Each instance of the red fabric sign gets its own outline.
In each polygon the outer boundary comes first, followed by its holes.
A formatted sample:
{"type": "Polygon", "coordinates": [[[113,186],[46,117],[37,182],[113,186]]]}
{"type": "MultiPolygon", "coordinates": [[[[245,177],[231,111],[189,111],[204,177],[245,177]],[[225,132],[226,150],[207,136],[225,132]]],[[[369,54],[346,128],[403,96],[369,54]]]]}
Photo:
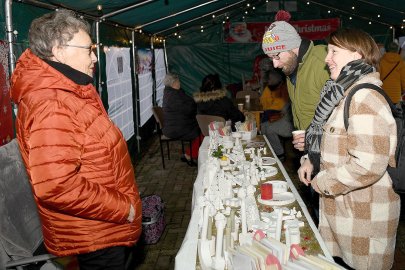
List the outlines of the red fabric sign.
{"type": "MultiPolygon", "coordinates": [[[[271,22],[227,22],[224,26],[224,42],[229,43],[261,43],[265,31],[271,24],[271,22]]],[[[340,27],[340,22],[339,18],[334,18],[330,19],[308,20],[298,21],[294,21],[288,22],[296,28],[301,37],[312,40],[321,40],[325,38],[332,32],[336,30],[340,27]]]]}
{"type": "Polygon", "coordinates": [[[8,44],[3,41],[0,41],[0,146],[5,144],[9,142],[13,137],[12,109],[11,105],[9,89],[8,63],[8,44]]]}

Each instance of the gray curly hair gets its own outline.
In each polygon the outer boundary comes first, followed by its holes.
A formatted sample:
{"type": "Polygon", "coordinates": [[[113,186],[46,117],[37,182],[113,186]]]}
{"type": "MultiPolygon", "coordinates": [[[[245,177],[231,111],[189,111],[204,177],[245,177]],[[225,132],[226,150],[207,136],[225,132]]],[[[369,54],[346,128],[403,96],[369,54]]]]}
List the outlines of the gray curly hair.
{"type": "Polygon", "coordinates": [[[178,81],[179,80],[179,76],[177,74],[173,73],[167,73],[163,81],[163,84],[166,86],[172,86],[174,82],[178,81]]]}
{"type": "Polygon", "coordinates": [[[58,45],[64,45],[73,38],[73,36],[81,30],[90,35],[90,25],[84,20],[78,17],[73,11],[63,9],[50,13],[49,13],[33,20],[29,30],[29,35],[30,47],[33,53],[42,59],[48,59],[53,56],[52,51],[53,46],[58,45]]]}

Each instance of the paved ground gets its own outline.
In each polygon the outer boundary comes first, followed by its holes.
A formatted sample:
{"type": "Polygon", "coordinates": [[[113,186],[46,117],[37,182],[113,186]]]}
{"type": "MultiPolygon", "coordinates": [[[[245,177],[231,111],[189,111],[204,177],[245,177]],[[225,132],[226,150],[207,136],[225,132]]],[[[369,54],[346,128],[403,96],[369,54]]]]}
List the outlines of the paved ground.
{"type": "MultiPolygon", "coordinates": [[[[167,226],[159,242],[154,245],[139,245],[135,250],[133,254],[135,259],[133,269],[155,269],[159,270],[170,269],[174,269],[175,256],[180,247],[187,229],[188,224],[191,214],[191,201],[193,184],[197,174],[197,168],[188,166],[187,164],[180,161],[180,142],[171,142],[171,160],[167,160],[165,155],[166,167],[165,171],[162,168],[158,137],[154,137],[143,143],[145,150],[143,155],[135,164],[136,177],[141,196],[156,194],[160,195],[166,203],[166,215],[167,226]]],[[[398,232],[397,245],[394,270],[405,269],[405,218],[403,213],[398,232]]],[[[296,179],[297,152],[293,151],[290,141],[286,141],[286,148],[287,158],[284,165],[289,175],[292,180],[296,179]]],[[[305,186],[296,182],[296,186],[305,202],[308,198],[305,186]]]]}

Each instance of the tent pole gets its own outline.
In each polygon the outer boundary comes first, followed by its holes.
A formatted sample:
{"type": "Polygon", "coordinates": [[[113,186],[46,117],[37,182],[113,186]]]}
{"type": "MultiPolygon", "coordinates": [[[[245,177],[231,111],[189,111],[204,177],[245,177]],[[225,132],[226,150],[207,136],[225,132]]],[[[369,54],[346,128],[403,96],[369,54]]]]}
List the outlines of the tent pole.
{"type": "Polygon", "coordinates": [[[136,70],[136,56],[135,35],[135,31],[133,30],[131,31],[132,45],[132,57],[133,69],[132,73],[133,77],[133,88],[132,86],[133,92],[133,97],[134,111],[133,115],[135,124],[136,131],[137,149],[139,155],[141,153],[140,144],[140,142],[141,138],[139,134],[139,119],[138,104],[139,100],[138,93],[138,84],[136,70]]]}
{"type": "Polygon", "coordinates": [[[13,42],[13,36],[12,15],[12,0],[5,0],[4,6],[5,10],[6,28],[7,42],[9,46],[9,71],[10,77],[14,70],[16,61],[15,60],[13,42]]]}
{"type": "Polygon", "coordinates": [[[135,29],[141,29],[141,28],[158,22],[169,18],[174,17],[176,16],[190,11],[204,6],[210,4],[220,1],[218,0],[212,0],[205,3],[189,8],[173,14],[169,15],[165,17],[160,18],[156,20],[145,23],[139,26],[136,26],[135,29]]]}
{"type": "Polygon", "coordinates": [[[148,0],[126,7],[112,12],[104,15],[100,17],[100,19],[104,19],[110,17],[115,16],[115,15],[126,11],[149,3],[152,2],[157,1],[155,0],[148,0]]]}
{"type": "Polygon", "coordinates": [[[166,73],[168,73],[168,64],[167,53],[165,40],[163,40],[164,56],[165,63],[166,73]]]}
{"type": "Polygon", "coordinates": [[[169,30],[176,28],[185,24],[187,24],[194,21],[216,13],[230,8],[231,7],[242,3],[247,1],[248,0],[243,0],[238,2],[237,2],[233,4],[227,6],[214,11],[203,15],[199,17],[194,18],[185,22],[181,23],[176,26],[173,26],[169,28],[167,28],[153,34],[160,34],[169,30]]]}
{"type": "Polygon", "coordinates": [[[151,36],[150,39],[150,43],[152,55],[152,76],[152,95],[153,105],[156,106],[157,102],[157,96],[156,81],[156,77],[155,60],[154,42],[154,36],[151,36]]]}
{"type": "Polygon", "coordinates": [[[97,56],[98,62],[97,60],[98,68],[98,90],[100,97],[102,93],[102,86],[103,82],[100,80],[102,80],[101,75],[101,70],[100,53],[100,43],[99,26],[100,22],[98,19],[95,23],[96,29],[96,39],[97,47],[96,45],[97,56]]]}

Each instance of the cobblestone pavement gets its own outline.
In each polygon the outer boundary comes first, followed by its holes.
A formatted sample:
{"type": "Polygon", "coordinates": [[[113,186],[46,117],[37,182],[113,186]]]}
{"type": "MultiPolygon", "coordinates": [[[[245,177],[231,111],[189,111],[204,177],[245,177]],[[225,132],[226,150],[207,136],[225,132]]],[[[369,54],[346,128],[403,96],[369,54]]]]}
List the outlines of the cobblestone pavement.
{"type": "MultiPolygon", "coordinates": [[[[170,142],[170,154],[171,160],[167,160],[167,155],[166,148],[164,148],[166,169],[162,168],[158,136],[156,136],[143,144],[145,149],[141,159],[135,163],[135,172],[137,182],[141,196],[153,194],[157,194],[161,196],[165,202],[165,216],[167,224],[164,232],[158,243],[153,245],[147,245],[139,244],[135,249],[133,253],[134,261],[133,269],[139,270],[142,269],[149,270],[154,269],[159,270],[174,269],[175,256],[179,249],[184,238],[191,215],[191,205],[193,185],[197,175],[197,167],[191,167],[180,161],[180,142],[170,142]]],[[[291,145],[291,141],[287,140],[285,144],[286,150],[286,161],[283,163],[290,177],[294,182],[304,201],[309,205],[308,193],[306,187],[298,182],[296,174],[299,153],[295,152],[291,145]]],[[[397,245],[395,259],[395,264],[392,270],[405,269],[405,216],[403,213],[398,230],[397,239],[397,245]]]]}

